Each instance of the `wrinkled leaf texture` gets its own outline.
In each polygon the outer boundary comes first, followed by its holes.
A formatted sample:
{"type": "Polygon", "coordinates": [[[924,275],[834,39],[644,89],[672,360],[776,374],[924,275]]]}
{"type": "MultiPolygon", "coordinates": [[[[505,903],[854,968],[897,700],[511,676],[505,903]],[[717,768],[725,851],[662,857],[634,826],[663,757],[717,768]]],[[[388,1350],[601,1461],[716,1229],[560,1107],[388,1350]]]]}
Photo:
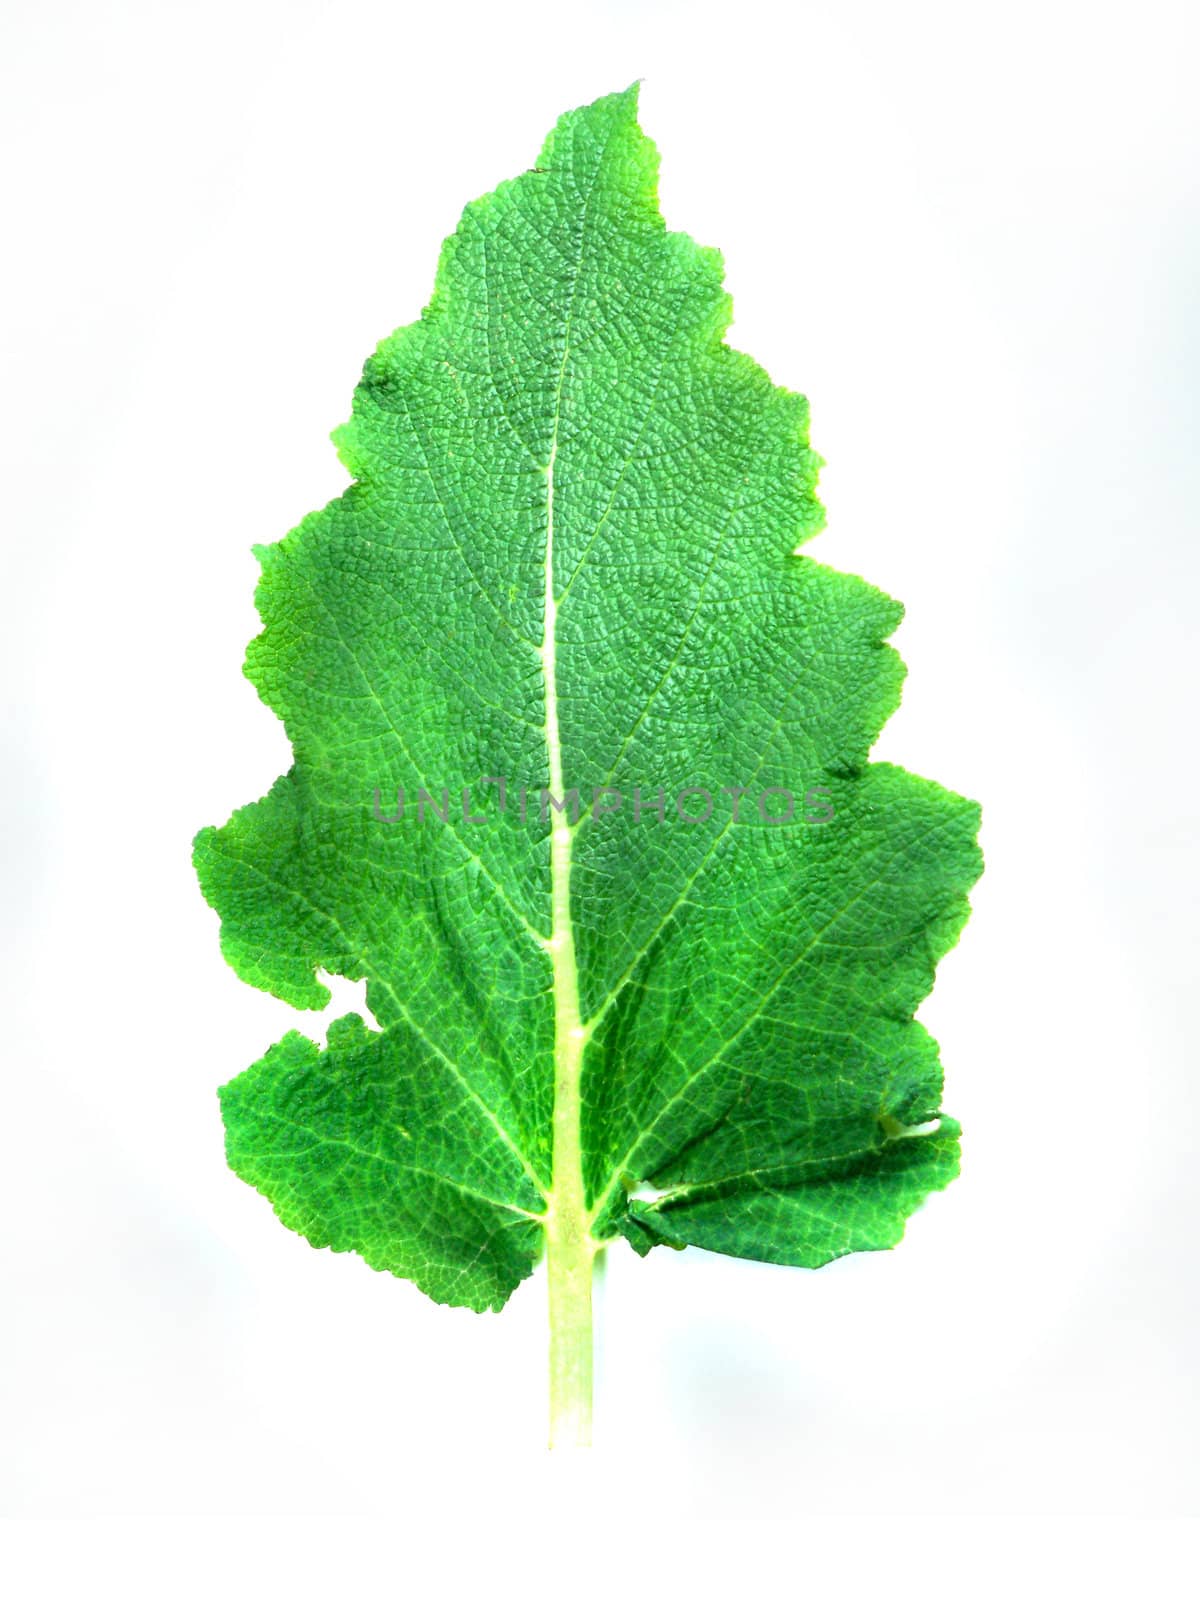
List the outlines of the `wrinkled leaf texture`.
{"type": "Polygon", "coordinates": [[[439,1302],[498,1309],[541,1254],[555,1084],[548,840],[544,575],[551,522],[557,692],[564,783],[582,792],[570,881],[580,1014],[592,1029],[582,1061],[582,1171],[595,1234],[814,1267],[848,1252],[893,1246],[918,1203],[957,1173],[958,1125],[942,1114],[938,1047],[913,1015],[968,915],[966,893],[979,872],[976,805],[867,753],[900,698],[902,663],[888,643],[902,608],[879,591],[796,550],[822,527],[806,402],[723,342],[731,314],[719,254],[665,228],[657,208],[657,151],[636,124],[636,87],[563,116],[532,169],[470,205],[443,250],[430,306],[371,355],[336,443],[353,485],[259,555],[262,631],[249,648],[246,673],[288,730],[295,763],[265,797],[197,836],[194,859],[228,959],[243,979],[302,1009],[327,1003],[321,970],[365,981],[370,1018],[334,1022],[324,1050],[293,1031],[221,1091],[230,1165],[301,1235],[412,1280],[439,1302]],[[764,822],[757,795],[823,788],[833,821],[764,822]],[[684,824],[672,802],[683,789],[710,791],[712,818],[684,824]],[[622,810],[592,818],[587,803],[600,785],[621,791],[622,810]],[[422,786],[449,815],[413,814],[422,786]],[[463,821],[461,788],[487,823],[463,821]]]}

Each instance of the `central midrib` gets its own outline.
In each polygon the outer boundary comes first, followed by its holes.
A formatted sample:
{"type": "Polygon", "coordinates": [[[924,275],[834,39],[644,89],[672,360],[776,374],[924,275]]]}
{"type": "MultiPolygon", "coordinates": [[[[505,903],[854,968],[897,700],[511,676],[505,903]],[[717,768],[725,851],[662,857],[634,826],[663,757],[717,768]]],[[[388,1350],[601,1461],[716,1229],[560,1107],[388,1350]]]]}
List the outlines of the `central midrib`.
{"type": "Polygon", "coordinates": [[[577,964],[571,908],[572,831],[566,817],[558,707],[556,645],[557,604],[554,592],[554,471],[557,448],[557,423],[547,468],[547,522],[542,667],[544,676],[548,773],[551,792],[563,803],[563,810],[550,808],[551,935],[546,945],[552,965],[554,1010],[554,1097],[552,1119],[551,1183],[544,1222],[546,1246],[550,1332],[550,1443],[584,1444],[590,1441],[592,1373],[591,1282],[594,1251],[585,1201],[581,1119],[581,1064],[590,1032],[581,1021],[577,964]]]}
{"type": "Polygon", "coordinates": [[[567,817],[558,703],[556,630],[558,614],[554,570],[555,528],[555,476],[563,401],[570,355],[572,328],[587,237],[588,212],[603,158],[602,152],[583,197],[568,299],[565,308],[562,351],[554,397],[554,410],[546,468],[546,530],[542,643],[540,653],[544,684],[545,730],[549,789],[563,809],[550,805],[550,856],[551,934],[546,946],[551,961],[555,1025],[551,1181],[546,1224],[548,1253],[556,1249],[586,1253],[590,1281],[590,1252],[585,1252],[588,1221],[584,1197],[581,1104],[582,1057],[591,1031],[582,1021],[571,902],[573,831],[567,817]]]}
{"type": "Polygon", "coordinates": [[[546,535],[541,663],[544,683],[545,731],[549,788],[559,807],[549,806],[551,932],[546,947],[551,961],[554,1013],[554,1094],[552,1116],[551,1182],[544,1222],[546,1247],[550,1333],[550,1443],[590,1442],[592,1374],[591,1284],[593,1260],[597,1247],[591,1236],[585,1199],[581,1118],[582,1062],[590,1031],[581,1020],[579,981],[571,903],[573,830],[567,818],[558,699],[557,666],[558,603],[555,592],[555,474],[573,317],[586,235],[587,205],[585,201],[580,223],[576,263],[565,320],[546,475],[546,535]]]}
{"type": "MultiPolygon", "coordinates": [[[[550,839],[551,932],[547,947],[552,965],[555,1024],[555,1068],[552,1143],[552,1178],[551,1211],[562,1225],[569,1225],[573,1211],[584,1218],[582,1161],[580,1083],[583,1052],[589,1033],[582,1023],[570,890],[573,836],[565,811],[550,805],[550,839]]],[[[550,794],[562,802],[565,793],[558,711],[556,638],[557,608],[553,577],[554,543],[554,473],[558,447],[556,430],[547,467],[547,520],[542,660],[545,702],[545,730],[550,794]]]]}

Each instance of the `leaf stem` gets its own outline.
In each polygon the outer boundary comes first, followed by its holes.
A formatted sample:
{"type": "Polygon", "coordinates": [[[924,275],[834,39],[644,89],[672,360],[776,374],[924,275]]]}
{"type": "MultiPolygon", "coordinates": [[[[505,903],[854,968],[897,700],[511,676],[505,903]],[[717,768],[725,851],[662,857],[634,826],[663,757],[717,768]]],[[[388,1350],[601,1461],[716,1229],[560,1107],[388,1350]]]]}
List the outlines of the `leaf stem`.
{"type": "Polygon", "coordinates": [[[590,1234],[583,1175],[581,1115],[581,1066],[588,1033],[580,1024],[573,938],[568,927],[560,944],[559,904],[570,910],[564,887],[569,877],[569,835],[564,846],[557,832],[551,842],[554,887],[555,925],[551,954],[554,965],[556,1033],[552,1163],[552,1180],[545,1225],[547,1250],[550,1338],[550,1445],[590,1445],[592,1404],[592,1269],[598,1246],[590,1234]]]}
{"type": "Polygon", "coordinates": [[[550,1334],[549,1378],[550,1382],[550,1447],[590,1445],[591,1441],[593,1360],[592,1339],[592,1270],[597,1247],[587,1231],[582,1205],[557,1207],[558,1195],[547,1222],[547,1252],[550,1334]]]}

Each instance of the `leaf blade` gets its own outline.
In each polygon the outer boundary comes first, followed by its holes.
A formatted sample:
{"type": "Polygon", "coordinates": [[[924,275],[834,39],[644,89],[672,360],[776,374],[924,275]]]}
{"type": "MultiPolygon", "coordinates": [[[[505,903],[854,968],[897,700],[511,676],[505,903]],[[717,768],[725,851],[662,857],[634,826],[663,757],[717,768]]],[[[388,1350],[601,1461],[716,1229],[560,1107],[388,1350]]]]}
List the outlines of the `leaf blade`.
{"type": "Polygon", "coordinates": [[[197,837],[196,865],[230,961],[246,980],[304,1008],[326,1003],[320,970],[364,978],[378,1033],[358,1041],[420,1124],[457,1129],[458,1155],[398,1148],[354,1166],[373,1221],[358,1232],[345,1184],[295,1142],[346,1089],[347,1035],[301,1062],[286,1040],[224,1091],[231,1163],[306,1231],[473,1306],[497,1304],[537,1258],[539,1209],[561,1186],[563,1116],[577,1128],[568,1160],[596,1239],[686,1243],[814,1265],[856,1205],[849,1238],[889,1240],[924,1194],[950,1180],[956,1132],[894,1143],[880,1129],[937,1116],[942,1084],[936,1046],[912,1016],[961,928],[980,863],[971,803],[866,755],[899,698],[903,667],[887,642],[902,612],[885,594],[796,552],[822,525],[806,403],[723,342],[731,314],[718,254],[665,229],[657,208],[657,154],[636,123],[636,88],[561,117],[534,169],[470,205],[443,250],[431,305],[371,356],[336,444],[356,483],[260,556],[262,632],[249,648],[246,672],[291,737],[296,764],[265,798],[197,837]],[[458,1195],[448,1238],[474,1240],[474,1267],[421,1247],[416,1215],[397,1203],[421,1182],[458,1195]],[[711,798],[702,823],[633,816],[631,792],[711,798]],[[832,819],[774,824],[759,797],[816,791],[832,819]],[[255,1098],[272,1105],[298,1071],[307,1085],[300,1124],[252,1114],[255,1098]],[[537,802],[545,789],[580,788],[585,811],[569,828],[537,802]],[[627,797],[617,815],[592,816],[585,796],[611,785],[627,797]],[[506,812],[493,782],[483,824],[469,822],[489,777],[508,779],[506,812]],[[652,1205],[628,1196],[644,1183],[674,1192],[652,1205]],[[563,1034],[579,1036],[564,1086],[563,1034]],[[393,824],[384,815],[402,791],[406,810],[393,824]],[[517,787],[533,799],[515,818],[517,787]]]}

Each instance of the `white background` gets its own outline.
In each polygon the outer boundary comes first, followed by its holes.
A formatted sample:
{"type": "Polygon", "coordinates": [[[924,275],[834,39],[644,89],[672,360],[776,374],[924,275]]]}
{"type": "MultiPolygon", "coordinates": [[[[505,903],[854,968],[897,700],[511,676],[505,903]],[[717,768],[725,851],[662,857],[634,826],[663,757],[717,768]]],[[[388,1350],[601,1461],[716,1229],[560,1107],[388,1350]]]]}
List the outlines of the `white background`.
{"type": "Polygon", "coordinates": [[[552,1552],[586,1546],[581,1572],[606,1590],[786,1586],[786,1593],[858,1594],[868,1584],[962,1593],[1102,1586],[1188,1593],[1178,1525],[1121,1520],[1191,1516],[1198,1507],[1195,617],[1197,608],[1197,27],[1186,4],[588,4],[7,4],[2,45],[5,614],[3,1252],[3,1502],[15,1594],[96,1593],[460,1593],[555,1583],[552,1552]],[[948,1108],[966,1124],[963,1178],[915,1217],[902,1247],[807,1274],[702,1255],[613,1251],[602,1293],[597,1445],[588,1464],[547,1460],[543,1445],[544,1284],[536,1277],[499,1318],[440,1308],[352,1257],[313,1252],[225,1169],[215,1090],[297,1019],[226,969],[188,862],[192,832],[262,792],[289,761],[283,733],[239,673],[254,617],[252,543],[275,539],[346,482],[329,443],[368,351],[426,302],[439,246],[465,201],[531,164],[556,115],[641,76],[643,124],[661,147],[666,220],[724,249],[737,315],[731,340],[810,398],[829,526],[813,553],[902,597],[909,684],[879,751],[984,802],[987,866],[971,924],[922,1014],[944,1046],[948,1108]],[[787,1569],[764,1573],[755,1554],[790,1532],[787,1569]]]}

